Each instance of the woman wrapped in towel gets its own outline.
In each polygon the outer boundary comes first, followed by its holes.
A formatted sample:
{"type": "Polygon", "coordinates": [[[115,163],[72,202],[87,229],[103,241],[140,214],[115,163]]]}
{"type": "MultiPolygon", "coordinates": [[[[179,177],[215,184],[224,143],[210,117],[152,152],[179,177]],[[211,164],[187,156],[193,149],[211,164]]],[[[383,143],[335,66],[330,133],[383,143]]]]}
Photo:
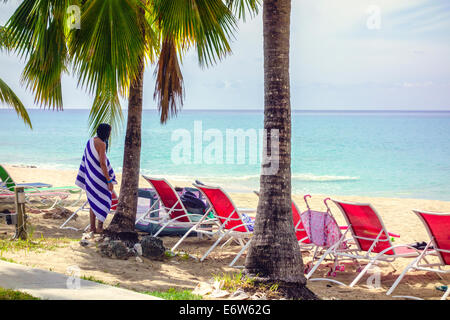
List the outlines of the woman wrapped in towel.
{"type": "Polygon", "coordinates": [[[88,141],[83,155],[78,174],[75,184],[87,192],[86,193],[90,208],[90,231],[94,233],[103,233],[103,223],[110,211],[112,198],[113,184],[117,184],[116,177],[105,152],[108,150],[108,141],[111,131],[111,126],[103,123],[97,127],[97,136],[92,138],[88,141]],[[97,218],[98,222],[98,229],[95,224],[97,218]]]}

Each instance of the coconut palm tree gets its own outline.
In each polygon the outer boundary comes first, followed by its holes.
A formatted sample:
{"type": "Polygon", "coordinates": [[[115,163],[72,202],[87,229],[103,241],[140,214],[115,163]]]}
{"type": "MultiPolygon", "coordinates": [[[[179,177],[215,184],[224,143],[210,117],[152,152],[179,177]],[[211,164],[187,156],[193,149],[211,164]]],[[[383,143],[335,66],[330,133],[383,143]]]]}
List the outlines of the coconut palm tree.
{"type": "MultiPolygon", "coordinates": [[[[19,117],[23,120],[25,124],[32,128],[31,122],[28,114],[23,104],[17,96],[9,86],[0,78],[0,102],[9,106],[13,108],[16,112],[19,117]]],[[[4,30],[0,25],[0,50],[6,49],[8,45],[6,36],[6,32],[4,30]]]]}
{"type": "Polygon", "coordinates": [[[178,112],[182,106],[184,93],[180,59],[190,48],[196,49],[200,66],[207,67],[220,61],[231,51],[229,41],[236,30],[236,23],[239,18],[245,19],[246,13],[256,14],[259,0],[46,0],[24,0],[7,22],[6,29],[14,50],[27,61],[23,74],[24,82],[35,92],[36,101],[44,107],[63,109],[61,75],[68,72],[70,66],[81,86],[95,97],[90,114],[90,123],[93,130],[102,122],[109,122],[116,130],[123,116],[121,110],[120,97],[128,98],[128,109],[121,188],[118,209],[106,232],[113,237],[118,237],[122,234],[134,234],[140,163],[143,83],[144,69],[156,63],[156,83],[154,97],[157,101],[162,124],[178,112]],[[80,23],[80,28],[71,29],[74,19],[80,23]],[[73,5],[80,7],[81,16],[77,17],[73,5]]]}
{"type": "Polygon", "coordinates": [[[263,5],[264,68],[264,128],[267,133],[267,146],[271,144],[273,134],[278,135],[279,148],[267,156],[272,157],[272,163],[263,164],[263,172],[260,179],[260,194],[252,241],[250,245],[245,264],[245,273],[259,281],[278,284],[280,288],[289,296],[299,298],[314,299],[315,295],[306,288],[306,280],[303,273],[303,263],[293,224],[291,201],[291,116],[290,95],[289,50],[291,0],[264,0],[263,5]],[[278,163],[274,170],[266,170],[268,165],[272,165],[274,160],[278,163]]]}
{"type": "Polygon", "coordinates": [[[14,109],[19,117],[23,120],[25,124],[32,128],[32,125],[28,114],[23,104],[10,87],[1,79],[0,80],[0,102],[8,105],[14,109]]]}

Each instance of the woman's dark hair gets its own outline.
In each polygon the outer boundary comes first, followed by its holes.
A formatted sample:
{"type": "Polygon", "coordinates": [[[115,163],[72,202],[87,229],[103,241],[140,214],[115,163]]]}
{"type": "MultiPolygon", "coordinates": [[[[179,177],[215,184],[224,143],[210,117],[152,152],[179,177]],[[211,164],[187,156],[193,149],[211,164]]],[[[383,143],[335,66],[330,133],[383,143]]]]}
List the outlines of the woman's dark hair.
{"type": "Polygon", "coordinates": [[[105,123],[101,123],[97,128],[97,137],[101,139],[106,145],[106,152],[108,149],[108,142],[110,135],[111,131],[111,127],[110,125],[105,123]]]}

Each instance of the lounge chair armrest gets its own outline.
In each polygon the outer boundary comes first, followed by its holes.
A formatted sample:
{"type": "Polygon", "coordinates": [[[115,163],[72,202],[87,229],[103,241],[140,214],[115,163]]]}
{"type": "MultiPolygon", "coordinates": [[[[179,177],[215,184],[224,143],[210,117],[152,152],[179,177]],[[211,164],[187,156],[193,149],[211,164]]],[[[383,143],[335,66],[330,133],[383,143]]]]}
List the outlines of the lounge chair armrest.
{"type": "Polygon", "coordinates": [[[243,213],[241,212],[245,213],[248,212],[250,213],[258,211],[256,210],[258,209],[248,208],[237,208],[237,211],[243,213]]]}
{"type": "Polygon", "coordinates": [[[393,233],[389,232],[388,231],[388,235],[392,237],[399,238],[400,238],[400,235],[398,234],[393,233]]]}
{"type": "Polygon", "coordinates": [[[23,184],[19,186],[24,188],[24,192],[26,193],[29,192],[27,193],[34,192],[42,192],[42,190],[40,190],[37,188],[31,185],[30,185],[23,184]]]}

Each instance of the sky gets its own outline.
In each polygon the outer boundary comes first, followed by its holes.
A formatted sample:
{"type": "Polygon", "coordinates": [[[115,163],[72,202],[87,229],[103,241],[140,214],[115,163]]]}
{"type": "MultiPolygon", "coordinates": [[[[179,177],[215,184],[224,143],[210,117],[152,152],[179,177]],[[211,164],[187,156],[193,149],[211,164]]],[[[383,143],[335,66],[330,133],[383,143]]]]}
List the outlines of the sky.
{"type": "MultiPolygon", "coordinates": [[[[291,90],[291,104],[293,109],[306,110],[450,110],[450,1],[446,0],[292,0],[290,64],[291,90]]],[[[185,98],[184,109],[263,109],[263,44],[262,11],[258,16],[239,25],[239,30],[231,44],[233,52],[217,65],[204,69],[199,67],[196,54],[193,50],[184,57],[182,66],[185,88],[185,98]]],[[[33,94],[20,84],[20,77],[25,63],[13,55],[0,52],[0,77],[10,85],[27,107],[35,107],[33,94]]],[[[93,99],[81,88],[77,88],[76,80],[69,75],[63,77],[63,92],[64,108],[89,108],[93,99]]],[[[150,65],[146,69],[144,83],[144,109],[153,109],[157,106],[153,99],[154,85],[154,66],[150,65]]],[[[0,25],[4,25],[21,1],[13,0],[6,3],[0,2],[0,25]]],[[[125,99],[121,106],[126,109],[125,99]]]]}

